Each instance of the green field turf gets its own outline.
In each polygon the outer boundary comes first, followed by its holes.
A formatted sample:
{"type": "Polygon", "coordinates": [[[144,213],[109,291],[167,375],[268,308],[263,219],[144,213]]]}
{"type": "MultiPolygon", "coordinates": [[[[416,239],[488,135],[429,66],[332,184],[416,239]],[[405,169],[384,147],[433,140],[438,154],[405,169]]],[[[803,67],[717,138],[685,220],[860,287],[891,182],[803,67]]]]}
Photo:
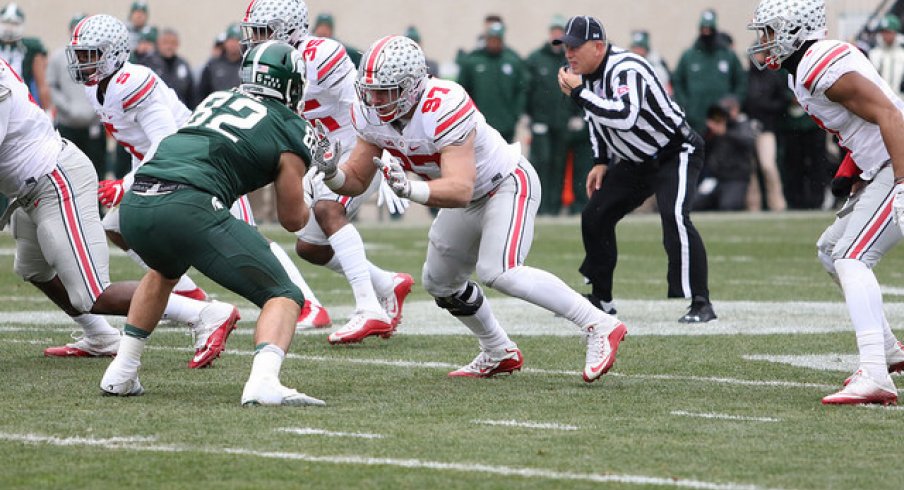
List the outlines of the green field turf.
{"type": "MultiPolygon", "coordinates": [[[[688,304],[686,300],[665,300],[665,258],[656,216],[631,216],[619,226],[620,261],[615,280],[619,315],[630,328],[612,373],[587,386],[580,377],[585,347],[575,327],[553,316],[490,292],[498,316],[525,354],[525,371],[493,380],[449,379],[445,373],[470,361],[477,352],[476,341],[416,285],[397,336],[350,346],[328,346],[325,331],[297,336],[281,373],[284,384],[327,401],[326,408],[241,408],[239,398],[250,368],[254,306],[195,273],[192,277],[219,299],[238,303],[244,316],[226,351],[210,370],[188,370],[191,340],[179,326],[163,326],[150,339],[141,370],[144,397],[101,397],[98,384],[109,359],[48,359],[41,356],[42,348],[67,342],[73,325],[33,288],[12,274],[13,242],[7,231],[0,238],[0,335],[0,489],[23,488],[317,488],[430,489],[515,488],[904,489],[900,434],[904,413],[894,408],[823,407],[819,398],[838,389],[856,361],[856,344],[837,289],[816,261],[814,242],[832,217],[827,213],[782,215],[699,215],[694,217],[709,249],[711,292],[720,321],[704,326],[680,326],[676,321],[688,304]]],[[[426,225],[361,224],[370,259],[386,268],[410,272],[418,282],[426,245],[426,225]]],[[[577,220],[540,221],[528,264],[552,271],[581,292],[587,292],[576,269],[583,255],[577,220]]],[[[351,310],[352,296],[343,279],[325,269],[299,265],[339,326],[351,310]]],[[[904,311],[904,256],[896,249],[877,268],[892,326],[899,325],[904,311]]],[[[113,253],[111,266],[115,280],[138,279],[139,269],[121,253],[113,253]]],[[[266,234],[291,251],[292,235],[267,227],[266,234]]]]}

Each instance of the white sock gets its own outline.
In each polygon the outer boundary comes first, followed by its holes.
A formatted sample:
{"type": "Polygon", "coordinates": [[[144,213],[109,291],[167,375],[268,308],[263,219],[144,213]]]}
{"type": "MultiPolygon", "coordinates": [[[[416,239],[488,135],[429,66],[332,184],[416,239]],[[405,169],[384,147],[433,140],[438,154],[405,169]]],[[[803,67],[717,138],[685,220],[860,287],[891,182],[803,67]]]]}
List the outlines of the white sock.
{"type": "Polygon", "coordinates": [[[368,260],[367,263],[369,270],[371,281],[375,291],[381,296],[387,296],[393,292],[395,274],[387,271],[378,267],[368,260]]]}
{"type": "Polygon", "coordinates": [[[173,320],[183,323],[196,323],[200,316],[201,311],[211,303],[200,301],[173,294],[170,294],[162,319],[173,320]]]}
{"type": "Polygon", "coordinates": [[[883,333],[884,345],[886,352],[892,350],[897,344],[898,340],[892,331],[886,319],[884,323],[883,333]]]}
{"type": "Polygon", "coordinates": [[[604,328],[609,329],[614,328],[619,322],[616,318],[603,312],[596,308],[587,300],[564,283],[561,279],[546,271],[526,266],[518,266],[506,271],[493,282],[492,287],[508,295],[519,298],[546,309],[571,321],[582,328],[592,325],[600,325],[604,328]]]}
{"type": "Polygon", "coordinates": [[[383,312],[383,310],[375,293],[368,268],[362,239],[353,225],[347,224],[328,238],[334,252],[334,258],[338,258],[345,276],[351,287],[355,298],[357,311],[383,312]]]}
{"type": "Polygon", "coordinates": [[[131,249],[126,251],[127,256],[139,265],[143,270],[148,271],[149,267],[134,250],[131,249]]]}
{"type": "Polygon", "coordinates": [[[173,290],[176,291],[192,291],[198,288],[197,284],[187,275],[183,274],[175,286],[173,290]]]}
{"type": "Polygon", "coordinates": [[[253,360],[251,372],[249,376],[249,380],[265,378],[279,378],[282,363],[285,356],[285,352],[277,346],[272,344],[268,344],[255,353],[253,360]]]}
{"type": "Polygon", "coordinates": [[[120,331],[110,325],[107,320],[102,316],[87,313],[72,317],[75,322],[83,329],[86,337],[91,337],[101,335],[119,335],[120,331]]]}
{"type": "Polygon", "coordinates": [[[302,292],[305,299],[316,305],[320,306],[321,304],[316,298],[314,293],[306,282],[298,269],[283,248],[275,242],[271,242],[270,247],[271,251],[276,257],[291,280],[302,292]]]}
{"type": "Polygon", "coordinates": [[[884,336],[885,320],[880,286],[873,272],[862,261],[851,259],[836,260],[835,265],[844,294],[850,317],[855,329],[860,359],[860,367],[865,370],[870,377],[876,380],[884,380],[887,373],[884,336]]]}
{"type": "Polygon", "coordinates": [[[323,266],[341,275],[344,275],[344,271],[341,264],[340,260],[337,254],[334,253],[333,257],[323,266]]]}
{"type": "Polygon", "coordinates": [[[113,362],[119,363],[126,367],[136,369],[140,366],[140,362],[143,351],[146,344],[146,338],[144,339],[127,335],[122,335],[116,357],[113,362]]]}

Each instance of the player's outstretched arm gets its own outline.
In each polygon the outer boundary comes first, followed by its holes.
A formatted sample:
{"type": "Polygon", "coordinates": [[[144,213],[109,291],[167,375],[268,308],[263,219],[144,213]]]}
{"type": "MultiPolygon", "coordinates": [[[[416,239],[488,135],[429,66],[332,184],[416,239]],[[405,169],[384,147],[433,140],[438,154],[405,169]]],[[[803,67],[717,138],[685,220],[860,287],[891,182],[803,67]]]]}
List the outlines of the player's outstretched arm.
{"type": "Polygon", "coordinates": [[[288,231],[293,232],[301,230],[305,225],[308,219],[309,211],[304,199],[303,180],[307,167],[301,157],[294,153],[285,152],[281,154],[278,172],[274,184],[276,199],[277,217],[282,227],[288,231]]]}
{"type": "Polygon", "coordinates": [[[461,145],[448,145],[441,150],[441,178],[429,181],[430,198],[427,204],[431,206],[447,208],[458,207],[466,207],[473,198],[473,192],[476,176],[475,150],[474,146],[475,134],[473,130],[461,145]]]}

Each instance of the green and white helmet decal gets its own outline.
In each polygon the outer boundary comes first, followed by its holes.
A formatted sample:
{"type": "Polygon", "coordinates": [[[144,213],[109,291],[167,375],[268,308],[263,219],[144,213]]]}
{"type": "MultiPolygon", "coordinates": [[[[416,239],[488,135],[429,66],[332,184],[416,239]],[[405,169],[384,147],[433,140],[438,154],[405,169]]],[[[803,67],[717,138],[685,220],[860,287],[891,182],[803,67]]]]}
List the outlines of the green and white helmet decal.
{"type": "Polygon", "coordinates": [[[296,110],[307,84],[303,57],[295,48],[284,42],[268,41],[253,48],[245,54],[241,70],[241,90],[253,94],[276,99],[281,101],[292,110],[296,110]]]}

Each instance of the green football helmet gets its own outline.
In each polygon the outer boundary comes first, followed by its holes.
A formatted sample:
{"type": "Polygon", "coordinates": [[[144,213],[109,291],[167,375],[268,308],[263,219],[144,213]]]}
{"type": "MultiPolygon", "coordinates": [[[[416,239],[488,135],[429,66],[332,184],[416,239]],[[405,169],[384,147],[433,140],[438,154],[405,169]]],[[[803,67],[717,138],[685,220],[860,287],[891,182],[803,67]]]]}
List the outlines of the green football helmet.
{"type": "Polygon", "coordinates": [[[285,42],[273,41],[268,41],[255,47],[246,53],[243,60],[241,71],[241,90],[253,94],[276,99],[282,102],[291,109],[297,111],[297,106],[302,99],[307,82],[303,57],[295,48],[285,42]]]}

